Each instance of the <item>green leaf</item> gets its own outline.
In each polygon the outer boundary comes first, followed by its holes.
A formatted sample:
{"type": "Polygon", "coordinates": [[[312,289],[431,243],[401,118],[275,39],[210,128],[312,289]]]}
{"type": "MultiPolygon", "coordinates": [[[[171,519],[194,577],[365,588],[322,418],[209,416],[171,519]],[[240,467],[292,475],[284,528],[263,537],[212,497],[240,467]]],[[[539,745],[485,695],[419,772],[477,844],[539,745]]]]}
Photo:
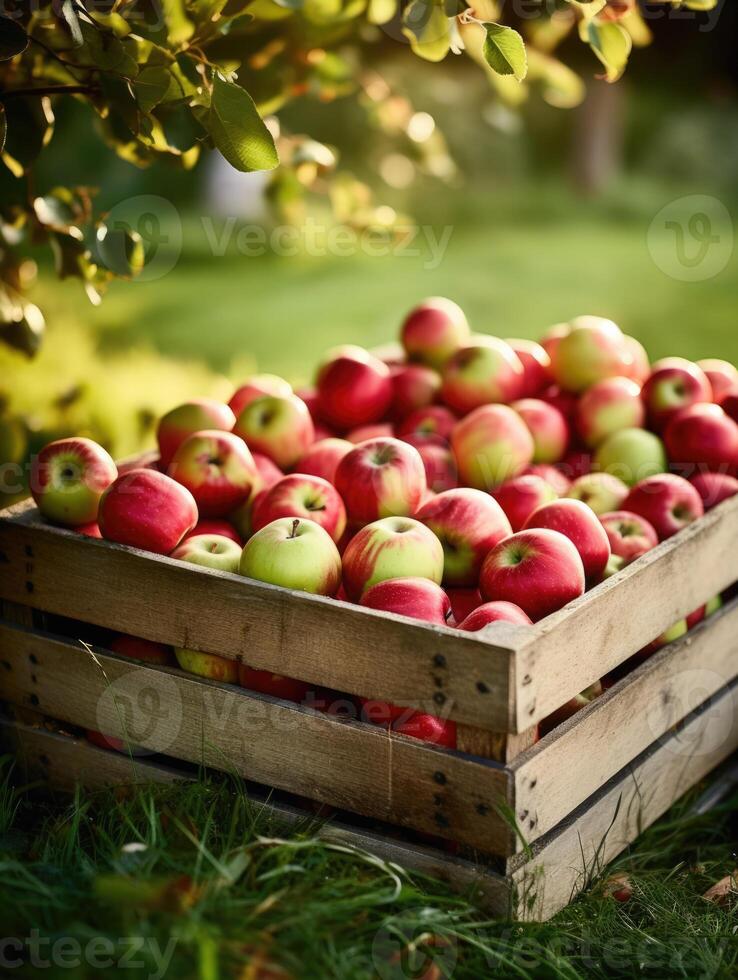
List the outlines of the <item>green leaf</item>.
{"type": "Polygon", "coordinates": [[[236,169],[243,172],[274,169],[280,163],[273,138],[257,111],[252,99],[244,89],[216,73],[214,81],[211,104],[207,119],[207,128],[216,146],[228,162],[236,169]]]}
{"type": "Polygon", "coordinates": [[[0,61],[9,60],[24,51],[29,43],[29,39],[23,27],[14,20],[5,16],[0,16],[0,61]]]}
{"type": "Polygon", "coordinates": [[[611,83],[616,81],[623,75],[632,47],[632,37],[616,22],[597,23],[593,21],[580,23],[580,33],[605,68],[604,78],[611,83]]]}
{"type": "Polygon", "coordinates": [[[79,59],[81,63],[133,79],[138,74],[138,63],[135,57],[137,53],[137,43],[127,38],[121,39],[112,34],[82,20],[80,26],[84,40],[79,59]]]}
{"type": "Polygon", "coordinates": [[[194,32],[194,24],[188,19],[185,9],[184,0],[161,0],[161,7],[166,25],[168,42],[173,47],[178,47],[191,38],[194,32]]]}
{"type": "Polygon", "coordinates": [[[168,68],[164,66],[147,67],[140,71],[133,84],[135,95],[140,109],[144,112],[149,112],[167,96],[170,86],[174,81],[168,68]]]}
{"type": "Polygon", "coordinates": [[[101,261],[114,275],[124,278],[132,278],[140,272],[143,267],[145,259],[144,248],[141,237],[137,232],[130,229],[112,229],[103,223],[98,227],[96,238],[98,255],[101,261]]]}
{"type": "Polygon", "coordinates": [[[486,62],[498,75],[513,75],[519,83],[526,77],[528,69],[527,56],[524,42],[520,34],[512,28],[497,24],[487,24],[483,51],[486,62]]]}
{"type": "Polygon", "coordinates": [[[53,131],[54,118],[48,98],[29,98],[19,97],[8,101],[5,106],[7,133],[3,154],[3,160],[16,177],[22,176],[38,157],[41,151],[51,138],[53,131]]]}
{"type": "Polygon", "coordinates": [[[441,61],[449,51],[451,43],[450,23],[443,6],[429,0],[413,0],[403,13],[403,33],[409,40],[414,53],[425,60],[433,62],[441,61]]]}

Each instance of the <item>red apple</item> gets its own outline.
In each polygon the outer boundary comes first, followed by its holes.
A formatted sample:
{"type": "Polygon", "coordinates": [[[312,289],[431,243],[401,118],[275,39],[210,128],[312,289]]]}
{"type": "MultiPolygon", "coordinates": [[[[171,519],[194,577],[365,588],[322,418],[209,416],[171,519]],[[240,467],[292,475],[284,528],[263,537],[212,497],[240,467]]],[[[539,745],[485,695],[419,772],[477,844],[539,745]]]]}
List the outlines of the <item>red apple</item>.
{"type": "Polygon", "coordinates": [[[466,485],[480,489],[490,489],[517,475],[532,462],[534,447],[533,439],[525,423],[513,409],[505,405],[485,405],[476,409],[459,422],[452,431],[451,442],[456,459],[461,480],[466,485]]]}
{"type": "Polygon", "coordinates": [[[698,367],[702,369],[710,383],[714,402],[719,405],[727,395],[738,394],[738,369],[730,363],[720,359],[708,358],[696,362],[698,367]]]}
{"type": "Polygon", "coordinates": [[[536,623],[584,593],[585,573],[579,553],[569,538],[559,532],[547,529],[529,529],[514,534],[500,542],[487,556],[483,565],[480,578],[480,591],[485,601],[502,600],[516,604],[536,623]]]}
{"type": "Polygon", "coordinates": [[[492,623],[500,621],[521,625],[528,625],[532,623],[530,617],[518,606],[511,602],[505,601],[490,601],[482,604],[472,611],[457,627],[462,630],[475,632],[482,629],[492,623]]]}
{"type": "Polygon", "coordinates": [[[333,485],[323,478],[300,473],[296,473],[284,477],[265,492],[255,501],[252,513],[252,530],[256,532],[278,518],[287,517],[305,518],[314,521],[326,530],[336,543],[340,540],[346,527],[346,512],[342,499],[333,485]]]}
{"type": "Polygon", "coordinates": [[[489,336],[476,336],[467,345],[459,349],[448,361],[443,368],[441,393],[443,400],[451,409],[460,414],[465,414],[480,406],[493,402],[509,403],[520,396],[524,382],[524,371],[519,358],[508,344],[497,338],[489,336]]]}
{"type": "Polygon", "coordinates": [[[457,745],[457,731],[456,722],[449,720],[444,720],[429,714],[416,712],[406,719],[400,719],[392,723],[391,728],[393,732],[415,738],[441,746],[454,749],[457,745]]]}
{"type": "MultiPolygon", "coordinates": [[[[425,471],[428,490],[427,499],[431,499],[433,495],[454,488],[458,486],[458,472],[455,458],[449,444],[439,439],[422,438],[407,436],[405,441],[416,448],[422,459],[425,471]]],[[[421,500],[421,505],[426,502],[426,496],[421,500]]]]}
{"type": "Polygon", "coordinates": [[[345,504],[349,519],[354,524],[365,524],[383,517],[411,515],[417,510],[426,487],[425,469],[418,451],[407,443],[391,438],[381,438],[367,441],[358,445],[341,460],[336,471],[335,484],[345,504]]]}
{"type": "Polygon", "coordinates": [[[365,590],[359,604],[372,609],[386,611],[445,626],[451,614],[450,602],[446,594],[440,586],[425,578],[406,577],[384,580],[365,590]]]}
{"type": "Polygon", "coordinates": [[[694,486],[678,475],[664,473],[646,478],[632,488],[623,505],[623,509],[633,512],[646,519],[652,525],[660,540],[668,538],[704,514],[702,499],[694,486]]]}
{"type": "Polygon", "coordinates": [[[444,550],[444,566],[443,581],[446,586],[473,586],[477,584],[482,563],[487,554],[498,542],[511,533],[511,526],[500,505],[485,492],[469,488],[457,488],[440,493],[417,511],[416,518],[429,527],[440,541],[444,550]]]}
{"type": "Polygon", "coordinates": [[[571,480],[556,466],[550,464],[538,463],[533,463],[524,469],[520,476],[534,475],[543,478],[556,492],[558,496],[565,496],[571,485],[571,480]]]}
{"type": "Polygon", "coordinates": [[[560,461],[566,452],[569,440],[569,430],[566,419],[556,407],[539,399],[527,398],[513,402],[511,406],[521,417],[530,431],[534,442],[533,463],[554,463],[560,461]]]}
{"type": "Polygon", "coordinates": [[[394,426],[390,423],[374,423],[372,424],[359,426],[347,432],[345,438],[354,445],[364,442],[370,439],[385,438],[394,438],[394,426]]]}
{"type": "Polygon", "coordinates": [[[593,459],[590,453],[578,449],[574,449],[568,453],[558,466],[558,468],[571,482],[578,478],[591,472],[592,468],[593,459]]]}
{"type": "Polygon", "coordinates": [[[339,462],[353,449],[353,444],[344,438],[330,437],[313,443],[295,465],[295,472],[321,477],[333,483],[339,462]]]}
{"type": "Polygon", "coordinates": [[[565,390],[577,393],[608,377],[622,374],[624,365],[630,363],[632,355],[627,351],[623,333],[617,325],[610,320],[595,316],[579,316],[571,322],[570,329],[556,344],[551,353],[551,370],[556,383],[565,390]]]}
{"type": "Polygon", "coordinates": [[[619,510],[601,514],[599,519],[607,535],[612,553],[628,562],[632,561],[653,548],[658,544],[658,537],[654,528],[646,519],[634,513],[623,510],[619,510]]]}
{"type": "Polygon", "coordinates": [[[508,480],[492,491],[494,498],[500,505],[509,521],[512,531],[518,531],[522,529],[532,512],[542,505],[557,499],[558,495],[552,486],[539,476],[533,475],[522,475],[508,480]]]}
{"type": "Polygon", "coordinates": [[[252,452],[252,458],[261,478],[261,484],[264,488],[268,488],[281,479],[285,473],[267,456],[259,452],[252,452]]]}
{"type": "Polygon", "coordinates": [[[579,434],[588,447],[594,448],[612,433],[624,428],[641,428],[645,420],[645,410],[640,394],[640,388],[634,381],[624,377],[611,377],[598,382],[583,393],[577,404],[576,425],[579,434]]]}
{"type": "Polygon", "coordinates": [[[152,664],[171,666],[175,664],[175,659],[171,647],[142,638],[122,633],[115,635],[107,644],[108,649],[121,656],[152,664]]]}
{"type": "Polygon", "coordinates": [[[295,395],[286,397],[262,396],[252,401],[243,410],[236,421],[233,432],[244,440],[251,450],[261,453],[267,456],[282,469],[288,469],[302,456],[314,440],[314,426],[309,412],[304,402],[295,395]]]}
{"type": "Polygon", "coordinates": [[[390,409],[390,415],[396,421],[400,421],[406,418],[411,412],[428,407],[435,401],[440,392],[441,378],[438,372],[429,367],[419,364],[409,364],[394,367],[390,371],[392,390],[392,399],[390,409]]]}
{"type": "Polygon", "coordinates": [[[423,409],[419,409],[409,414],[397,427],[397,437],[404,439],[411,437],[422,438],[437,437],[444,441],[448,441],[458,418],[445,406],[434,405],[423,409]]]}
{"type": "Polygon", "coordinates": [[[442,580],[444,557],[443,548],[440,541],[430,529],[416,520],[404,517],[391,517],[369,524],[357,532],[347,545],[343,554],[343,582],[346,594],[351,601],[358,601],[366,589],[388,579],[412,577],[426,578],[440,586],[442,580]]]}
{"type": "Polygon", "coordinates": [[[695,465],[716,470],[734,470],[738,465],[738,425],[718,405],[710,403],[696,403],[674,414],[667,425],[664,436],[667,453],[672,463],[695,465]]]}
{"type": "Polygon", "coordinates": [[[75,526],[72,530],[79,534],[97,539],[102,539],[102,533],[101,533],[97,522],[91,522],[89,523],[75,526]]]}
{"type": "Polygon", "coordinates": [[[566,391],[557,385],[550,385],[543,390],[539,395],[539,399],[545,402],[558,410],[564,417],[572,428],[574,425],[578,400],[577,396],[571,392],[566,391]]]}
{"type": "Polygon", "coordinates": [[[583,502],[572,499],[562,499],[544,505],[536,509],[528,519],[524,529],[544,528],[561,533],[570,539],[580,554],[586,579],[595,580],[601,576],[607,564],[611,551],[607,534],[593,511],[583,502]]]}
{"type": "Polygon", "coordinates": [[[506,341],[517,355],[523,367],[524,375],[521,393],[521,398],[537,397],[541,391],[551,383],[552,379],[550,372],[550,358],[544,347],[534,341],[523,339],[507,339],[506,341]]]}
{"type": "Polygon", "coordinates": [[[241,687],[277,698],[301,704],[306,698],[312,686],[300,680],[273,673],[269,671],[256,669],[241,663],[238,670],[238,682],[241,687]]]}
{"type": "Polygon", "coordinates": [[[163,473],[147,469],[131,470],[117,479],[101,497],[98,520],[103,537],[108,540],[161,554],[169,554],[198,521],[197,505],[190,491],[163,473]]]}
{"type": "Polygon", "coordinates": [[[229,521],[221,519],[206,519],[204,520],[199,520],[193,529],[184,536],[183,542],[194,536],[201,535],[217,535],[229,538],[239,545],[243,544],[241,538],[236,529],[229,521]]]}
{"type": "Polygon", "coordinates": [[[451,604],[452,614],[452,618],[449,622],[450,625],[462,623],[469,615],[473,611],[482,604],[482,598],[477,588],[445,588],[451,604]]]}
{"type": "Polygon", "coordinates": [[[726,499],[738,493],[738,479],[725,473],[702,472],[697,474],[690,479],[691,483],[697,490],[702,500],[705,512],[726,499]]]}
{"type": "Polygon", "coordinates": [[[283,397],[289,397],[293,392],[292,386],[285,380],[273,374],[260,374],[250,378],[235,391],[228,404],[237,419],[243,409],[254,400],[265,395],[283,397]]]}
{"type": "Polygon", "coordinates": [[[394,720],[407,720],[415,713],[411,708],[373,699],[359,697],[359,702],[361,707],[360,716],[362,721],[379,727],[388,728],[394,720]]]}
{"type": "Polygon", "coordinates": [[[213,399],[199,398],[187,402],[171,410],[160,419],[157,430],[161,470],[166,471],[176,450],[184,439],[196,432],[204,430],[212,430],[231,431],[236,421],[236,417],[229,406],[213,399]]]}
{"type": "MultiPolygon", "coordinates": [[[[571,325],[568,323],[560,323],[554,325],[548,329],[540,339],[540,343],[551,361],[558,346],[561,340],[571,332],[571,325]]],[[[549,366],[549,374],[550,372],[550,364],[549,366]]]]}
{"type": "Polygon", "coordinates": [[[401,340],[409,360],[422,362],[439,369],[457,349],[468,340],[470,329],[464,313],[458,305],[452,301],[441,297],[431,297],[412,309],[403,322],[401,329],[401,340]]]}
{"type": "Polygon", "coordinates": [[[390,405],[392,392],[389,367],[381,361],[360,347],[347,346],[339,349],[336,355],[323,364],[319,370],[316,381],[319,398],[318,407],[320,415],[328,424],[344,430],[379,421],[386,413],[390,405]]]}
{"type": "Polygon", "coordinates": [[[635,382],[641,388],[651,372],[649,357],[643,345],[635,338],[624,334],[624,346],[626,359],[623,365],[622,375],[635,382]]]}
{"type": "Polygon", "coordinates": [[[651,372],[642,389],[642,397],[651,426],[658,430],[662,430],[677,411],[695,403],[712,401],[712,392],[708,378],[697,365],[681,357],[668,357],[654,363],[651,372]]]}
{"type": "Polygon", "coordinates": [[[56,440],[48,444],[32,460],[30,479],[31,493],[42,515],[50,521],[67,526],[88,524],[97,520],[100,500],[105,490],[111,485],[118,475],[116,465],[106,450],[90,439],[80,437],[56,440]]]}
{"type": "Polygon", "coordinates": [[[187,437],[178,447],[167,470],[168,475],[188,489],[195,499],[200,514],[205,517],[221,517],[232,511],[245,501],[261,484],[261,478],[248,448],[241,438],[232,433],[215,430],[206,430],[187,437]]]}

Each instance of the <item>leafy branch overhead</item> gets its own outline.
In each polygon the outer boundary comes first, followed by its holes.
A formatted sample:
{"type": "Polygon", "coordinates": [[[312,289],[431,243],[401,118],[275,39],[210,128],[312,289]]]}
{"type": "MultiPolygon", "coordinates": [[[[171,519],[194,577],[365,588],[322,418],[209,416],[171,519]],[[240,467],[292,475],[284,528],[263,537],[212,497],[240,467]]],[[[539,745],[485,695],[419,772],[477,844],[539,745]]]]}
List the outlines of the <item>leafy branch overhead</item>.
{"type": "MultiPolygon", "coordinates": [[[[601,76],[613,82],[622,74],[632,47],[647,44],[651,36],[634,0],[561,0],[556,5],[541,3],[540,17],[507,24],[508,5],[499,0],[476,0],[471,8],[459,0],[121,0],[86,5],[86,0],[40,0],[35,4],[8,4],[0,18],[0,148],[3,163],[19,183],[17,201],[0,212],[0,338],[32,355],[39,346],[44,318],[23,299],[31,266],[21,254],[24,241],[47,241],[53,253],[59,276],[80,278],[92,302],[97,302],[110,278],[135,276],[144,262],[142,242],[133,228],[107,226],[105,216],[94,216],[88,191],[77,188],[34,189],[33,166],[48,145],[54,129],[54,102],[72,97],[89,107],[102,139],[123,159],[141,168],[160,158],[182,168],[192,168],[203,149],[215,148],[239,171],[276,170],[270,193],[273,202],[289,202],[304,184],[323,178],[334,162],[334,152],[304,136],[281,134],[271,119],[293,98],[307,94],[326,102],[361,90],[369,49],[392,54],[403,41],[416,56],[434,62],[463,53],[484,67],[499,97],[517,101],[537,89],[550,104],[566,108],[581,100],[585,86],[574,71],[555,56],[555,49],[569,34],[579,35],[604,69],[601,76]]],[[[361,187],[348,191],[345,185],[330,195],[335,200],[355,199],[354,214],[372,221],[361,187]]],[[[683,5],[698,10],[711,9],[718,0],[683,0],[683,5]]]]}

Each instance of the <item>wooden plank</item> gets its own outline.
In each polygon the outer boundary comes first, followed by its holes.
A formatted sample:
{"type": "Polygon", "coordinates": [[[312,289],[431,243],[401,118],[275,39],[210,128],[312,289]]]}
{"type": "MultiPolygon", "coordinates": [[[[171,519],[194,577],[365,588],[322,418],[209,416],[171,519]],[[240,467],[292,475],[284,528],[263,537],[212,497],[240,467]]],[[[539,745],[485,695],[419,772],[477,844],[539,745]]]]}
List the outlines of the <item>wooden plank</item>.
{"type": "Polygon", "coordinates": [[[475,726],[457,725],[457,746],[460,751],[506,764],[510,763],[522,753],[535,744],[538,736],[536,725],[519,734],[500,732],[492,732],[475,726]]]}
{"type": "MultiPolygon", "coordinates": [[[[108,786],[125,786],[151,782],[172,782],[190,777],[169,767],[143,759],[132,759],[118,753],[103,750],[80,739],[19,725],[9,726],[0,721],[0,739],[15,749],[29,776],[42,778],[55,788],[70,793],[78,784],[94,790],[108,786]]],[[[509,914],[510,884],[505,877],[435,848],[392,839],[379,832],[355,827],[341,821],[332,820],[315,828],[315,836],[326,842],[356,848],[406,869],[443,881],[456,890],[468,893],[473,900],[495,917],[509,914]]],[[[249,799],[288,826],[314,822],[315,816],[294,806],[266,799],[249,790],[249,799]]]]}
{"type": "Polygon", "coordinates": [[[735,556],[738,552],[738,498],[734,496],[576,601],[543,620],[517,650],[515,661],[515,730],[521,731],[543,718],[650,642],[673,624],[730,585],[738,578],[735,556]]]}
{"type": "Polygon", "coordinates": [[[738,717],[735,713],[736,691],[733,687],[693,714],[679,731],[662,738],[570,815],[565,822],[535,845],[531,859],[522,854],[515,859],[519,864],[512,874],[516,892],[514,903],[521,917],[537,920],[548,919],[588,886],[607,864],[637,838],[642,831],[653,823],[681,796],[738,748],[738,717]],[[724,737],[714,738],[715,730],[723,733],[724,737]]]}
{"type": "MultiPolygon", "coordinates": [[[[738,675],[738,597],[678,640],[665,647],[514,761],[511,767],[515,788],[515,813],[522,833],[530,843],[553,828],[576,806],[596,791],[617,772],[704,702],[726,686],[738,675]]],[[[738,717],[737,699],[733,709],[738,717]]],[[[724,722],[730,728],[730,718],[724,722]]]]}
{"type": "Polygon", "coordinates": [[[180,671],[135,664],[107,653],[0,623],[0,657],[11,666],[2,675],[3,697],[16,704],[28,704],[61,721],[128,739],[150,751],[163,752],[183,760],[241,774],[248,779],[280,788],[371,817],[469,844],[491,854],[513,854],[515,836],[506,817],[511,801],[509,774],[502,767],[358,722],[350,722],[307,708],[187,675],[180,671]]]}
{"type": "Polygon", "coordinates": [[[513,653],[507,638],[518,635],[496,623],[480,636],[281,588],[89,538],[41,523],[34,507],[19,505],[0,518],[0,598],[153,640],[225,656],[264,669],[342,691],[409,706],[474,725],[504,731],[511,725],[510,679],[513,653]],[[502,644],[490,640],[500,635],[502,644]]]}

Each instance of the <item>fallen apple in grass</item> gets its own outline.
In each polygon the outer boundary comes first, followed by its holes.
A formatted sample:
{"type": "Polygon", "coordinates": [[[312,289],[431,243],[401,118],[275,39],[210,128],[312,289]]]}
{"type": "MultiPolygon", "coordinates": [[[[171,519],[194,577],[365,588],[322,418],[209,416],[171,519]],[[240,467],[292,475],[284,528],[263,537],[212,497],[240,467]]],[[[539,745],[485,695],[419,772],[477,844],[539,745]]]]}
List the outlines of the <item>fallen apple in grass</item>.
{"type": "Polygon", "coordinates": [[[471,632],[479,631],[494,622],[505,622],[520,625],[532,625],[531,619],[520,607],[510,601],[490,601],[480,605],[475,609],[458,625],[458,629],[471,632]]]}
{"type": "Polygon", "coordinates": [[[702,472],[690,478],[690,482],[698,492],[702,500],[705,512],[738,492],[738,479],[726,473],[702,472]]]}
{"type": "Polygon", "coordinates": [[[171,554],[172,558],[201,566],[232,573],[238,573],[242,549],[240,545],[235,543],[232,539],[221,535],[211,534],[201,534],[194,536],[188,536],[171,554]]]}
{"type": "Polygon", "coordinates": [[[367,441],[358,445],[341,460],[336,470],[335,485],[343,500],[351,523],[355,525],[363,525],[383,517],[411,515],[417,510],[427,485],[424,464],[417,450],[407,443],[393,438],[381,438],[367,441]]]}
{"type": "Polygon", "coordinates": [[[451,436],[451,443],[458,465],[461,482],[468,486],[483,490],[489,490],[517,475],[532,462],[534,447],[533,439],[526,425],[517,413],[507,405],[494,404],[480,406],[456,424],[451,436]]]}
{"type": "Polygon", "coordinates": [[[585,504],[577,500],[564,498],[541,506],[532,513],[525,525],[525,529],[544,528],[558,532],[569,538],[576,548],[581,558],[586,578],[592,581],[598,580],[604,571],[611,553],[608,537],[604,528],[592,510],[585,504]]]}
{"type": "Polygon", "coordinates": [[[498,502],[484,492],[470,488],[457,488],[440,493],[421,507],[414,516],[433,532],[443,546],[444,558],[443,583],[450,586],[476,586],[482,563],[487,554],[498,542],[511,533],[510,523],[498,502]]]}
{"type": "Polygon", "coordinates": [[[453,354],[443,367],[441,396],[445,404],[458,414],[465,414],[480,406],[493,402],[509,403],[520,396],[524,382],[524,372],[521,362],[511,347],[500,339],[489,336],[476,336],[473,340],[453,354]]]}
{"type": "Polygon", "coordinates": [[[318,395],[318,413],[327,423],[342,431],[380,421],[389,409],[392,396],[392,389],[389,367],[363,348],[347,345],[330,354],[319,369],[316,380],[318,395]]]}
{"type": "Polygon", "coordinates": [[[340,541],[346,527],[346,512],[343,501],[333,485],[320,477],[298,473],[286,476],[263,493],[254,502],[251,522],[252,530],[256,532],[278,518],[295,517],[312,520],[326,530],[335,542],[340,541]]]}
{"type": "Polygon", "coordinates": [[[242,552],[239,571],[244,576],[282,587],[322,595],[335,596],[341,583],[341,557],[332,538],[321,526],[312,520],[284,517],[273,521],[254,534],[247,542],[242,552]]]}
{"type": "Polygon", "coordinates": [[[447,625],[451,612],[451,608],[449,598],[440,586],[426,578],[405,577],[385,580],[378,583],[365,590],[359,604],[368,608],[395,613],[439,625],[447,625]]]}
{"type": "Polygon", "coordinates": [[[116,479],[105,492],[100,501],[98,521],[103,537],[114,542],[161,554],[170,554],[198,521],[198,513],[196,503],[190,491],[163,473],[148,469],[130,470],[116,479]]]}
{"type": "Polygon", "coordinates": [[[313,442],[315,433],[313,422],[306,404],[295,395],[285,396],[262,396],[249,403],[240,414],[233,428],[234,434],[242,438],[250,449],[268,456],[280,469],[288,469],[295,464],[313,442]]]}
{"type": "Polygon", "coordinates": [[[199,398],[193,399],[174,408],[161,417],[157,429],[157,438],[160,456],[159,464],[162,471],[166,471],[179,445],[189,436],[199,431],[208,430],[231,431],[236,421],[236,417],[228,405],[213,399],[199,398]]]}
{"type": "Polygon", "coordinates": [[[242,439],[233,433],[207,429],[189,436],[178,446],[166,473],[191,492],[197,504],[199,514],[204,517],[222,517],[235,509],[261,487],[261,478],[248,448],[242,439]]]}
{"type": "Polygon", "coordinates": [[[670,537],[703,515],[704,509],[701,497],[693,485],[678,475],[665,473],[647,478],[636,485],[630,492],[623,504],[623,509],[635,513],[644,518],[652,525],[661,541],[670,537]]]}
{"type": "Polygon", "coordinates": [[[638,428],[628,428],[619,430],[606,438],[597,448],[594,458],[594,469],[609,473],[631,486],[652,475],[665,472],[668,465],[664,444],[658,436],[646,430],[638,428]]]}
{"type": "Polygon", "coordinates": [[[491,550],[484,561],[480,577],[480,591],[485,601],[504,600],[519,606],[535,623],[584,593],[585,575],[581,557],[569,538],[557,531],[546,529],[526,529],[503,540],[491,550]]]}
{"type": "Polygon", "coordinates": [[[517,531],[521,530],[530,516],[539,506],[557,499],[558,495],[552,486],[540,476],[534,475],[521,475],[506,481],[492,491],[492,495],[501,507],[509,521],[512,531],[517,531]]]}
{"type": "Polygon", "coordinates": [[[347,545],[343,555],[343,583],[348,598],[356,603],[367,588],[388,579],[415,577],[426,578],[438,585],[442,582],[444,555],[442,544],[433,532],[419,521],[405,517],[390,517],[368,524],[356,533],[347,545]]]}
{"type": "Polygon", "coordinates": [[[593,472],[582,476],[573,481],[566,495],[569,498],[578,500],[586,504],[596,515],[618,510],[627,496],[630,488],[617,477],[609,473],[601,472],[593,472]]]}
{"type": "Polygon", "coordinates": [[[431,297],[412,309],[403,322],[401,329],[401,340],[409,360],[422,362],[435,368],[441,368],[451,355],[469,339],[470,331],[466,317],[462,310],[454,301],[441,297],[431,297]]]}
{"type": "Polygon", "coordinates": [[[607,535],[612,553],[624,559],[624,563],[629,563],[653,548],[658,544],[658,537],[654,528],[646,519],[637,514],[624,510],[618,510],[600,515],[599,519],[607,535]]]}
{"type": "Polygon", "coordinates": [[[181,648],[175,648],[174,652],[178,663],[181,669],[189,673],[216,681],[233,684],[238,683],[238,663],[234,660],[193,650],[181,648]]]}
{"type": "Polygon", "coordinates": [[[32,461],[30,479],[30,489],[41,514],[50,521],[72,527],[96,522],[101,497],[118,475],[116,465],[106,450],[90,439],[80,437],[56,440],[46,445],[32,461]]]}

